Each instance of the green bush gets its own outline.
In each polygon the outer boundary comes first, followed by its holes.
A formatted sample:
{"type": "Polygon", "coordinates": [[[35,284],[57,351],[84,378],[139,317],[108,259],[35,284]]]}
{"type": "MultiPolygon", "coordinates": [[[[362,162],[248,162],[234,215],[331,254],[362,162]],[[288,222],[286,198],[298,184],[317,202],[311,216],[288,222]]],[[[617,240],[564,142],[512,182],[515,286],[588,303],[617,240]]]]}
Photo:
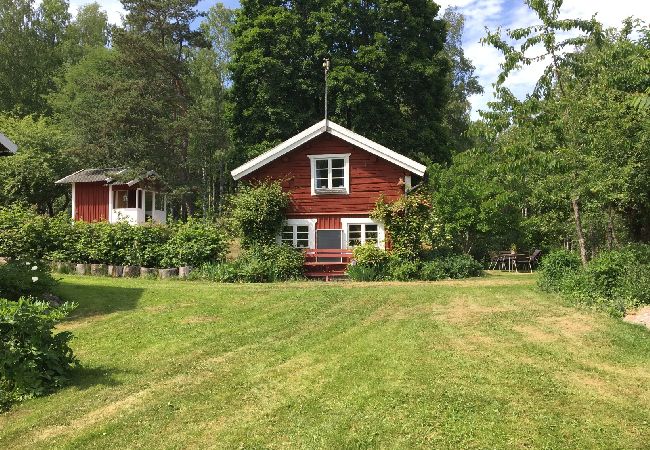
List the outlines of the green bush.
{"type": "Polygon", "coordinates": [[[420,265],[418,261],[405,260],[395,257],[394,257],[389,261],[387,270],[389,279],[397,281],[407,281],[419,279],[420,265]]]}
{"type": "Polygon", "coordinates": [[[543,261],[539,285],[543,290],[560,293],[574,303],[602,309],[616,316],[622,316],[627,309],[643,304],[650,304],[650,245],[636,245],[601,253],[583,269],[578,256],[563,251],[550,253],[543,261]]]}
{"type": "Polygon", "coordinates": [[[46,394],[65,384],[72,369],[78,364],[69,344],[73,334],[67,332],[53,333],[52,331],[56,323],[68,315],[75,305],[67,304],[55,309],[44,302],[36,302],[21,298],[16,302],[0,298],[0,408],[7,408],[12,402],[46,394]]]}
{"type": "Polygon", "coordinates": [[[285,220],[285,215],[290,203],[290,193],[284,192],[280,181],[268,181],[254,185],[246,184],[241,185],[238,191],[230,200],[231,217],[237,234],[240,236],[243,248],[261,245],[272,245],[281,230],[285,220]]]}
{"type": "Polygon", "coordinates": [[[357,266],[376,268],[384,266],[389,261],[389,253],[378,247],[373,243],[365,243],[367,244],[356,246],[353,250],[353,258],[357,266]]]}
{"type": "Polygon", "coordinates": [[[538,281],[539,286],[544,290],[551,292],[558,292],[561,288],[563,278],[568,275],[577,272],[581,267],[581,262],[580,257],[576,253],[563,250],[558,250],[549,253],[548,255],[544,256],[540,265],[540,277],[538,281]]]}
{"type": "Polygon", "coordinates": [[[13,260],[5,264],[0,265],[0,298],[6,298],[12,300],[16,300],[23,296],[40,297],[46,293],[50,293],[56,284],[50,273],[48,265],[44,262],[31,259],[29,260],[19,260],[13,260]]]}
{"type": "Polygon", "coordinates": [[[360,281],[364,282],[373,281],[377,281],[381,280],[385,278],[385,268],[382,266],[367,266],[360,264],[350,264],[347,268],[346,272],[349,278],[354,281],[360,281]]]}
{"type": "Polygon", "coordinates": [[[440,261],[448,277],[454,279],[459,279],[463,278],[476,277],[481,275],[483,271],[482,264],[466,253],[461,255],[453,255],[441,258],[440,261]]]}
{"type": "Polygon", "coordinates": [[[420,271],[419,278],[425,281],[435,281],[444,279],[448,278],[448,274],[445,265],[442,261],[436,260],[428,261],[422,264],[420,271]]]}
{"type": "Polygon", "coordinates": [[[162,259],[162,265],[166,267],[192,266],[198,267],[206,263],[220,261],[224,259],[227,249],[227,244],[224,235],[220,233],[215,224],[211,222],[191,219],[184,223],[180,222],[173,225],[173,231],[163,250],[164,255],[162,259]]]}
{"type": "Polygon", "coordinates": [[[233,261],[219,264],[206,264],[190,275],[192,279],[206,279],[219,282],[273,282],[300,279],[304,277],[304,254],[299,250],[289,246],[273,244],[275,245],[255,246],[243,251],[239,258],[233,261]]]}

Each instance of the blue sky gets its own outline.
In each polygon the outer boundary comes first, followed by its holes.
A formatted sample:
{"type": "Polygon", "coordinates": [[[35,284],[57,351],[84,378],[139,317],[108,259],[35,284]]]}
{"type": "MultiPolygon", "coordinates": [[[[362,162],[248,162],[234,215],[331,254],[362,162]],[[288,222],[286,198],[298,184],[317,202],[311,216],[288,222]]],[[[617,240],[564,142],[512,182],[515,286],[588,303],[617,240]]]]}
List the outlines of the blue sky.
{"type": "MultiPolygon", "coordinates": [[[[486,103],[492,99],[492,83],[496,80],[501,60],[499,53],[495,50],[481,45],[478,40],[485,35],[485,28],[493,30],[499,27],[506,29],[536,24],[535,17],[525,5],[523,0],[438,0],[442,11],[449,6],[457,6],[466,18],[466,24],[463,45],[466,56],[470,58],[476,67],[476,72],[485,90],[485,94],[474,96],[470,99],[472,104],[472,118],[478,118],[478,109],[486,109],[486,103]]],[[[650,0],[565,0],[562,9],[562,18],[589,18],[594,14],[606,27],[619,26],[624,18],[631,16],[647,20],[650,18],[650,0]]],[[[506,84],[520,98],[531,91],[543,68],[543,63],[514,73],[506,84]]],[[[119,0],[98,0],[109,16],[109,20],[114,23],[119,23],[123,9],[119,0]]],[[[69,0],[74,13],[81,4],[88,3],[93,0],[69,0]]],[[[217,1],[203,0],[198,3],[201,10],[207,9],[217,1]]],[[[239,6],[239,0],[221,0],[225,5],[234,8],[239,6]]]]}

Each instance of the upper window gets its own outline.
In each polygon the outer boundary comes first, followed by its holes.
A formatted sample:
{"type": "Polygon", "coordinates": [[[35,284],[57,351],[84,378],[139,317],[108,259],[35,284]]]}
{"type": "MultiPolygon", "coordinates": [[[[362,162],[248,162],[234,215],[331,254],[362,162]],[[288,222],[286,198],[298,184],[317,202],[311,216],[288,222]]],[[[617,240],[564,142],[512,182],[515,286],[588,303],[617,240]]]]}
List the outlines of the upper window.
{"type": "Polygon", "coordinates": [[[310,155],[311,165],[311,175],[312,195],[323,194],[349,194],[349,154],[335,154],[333,155],[310,155]]]}

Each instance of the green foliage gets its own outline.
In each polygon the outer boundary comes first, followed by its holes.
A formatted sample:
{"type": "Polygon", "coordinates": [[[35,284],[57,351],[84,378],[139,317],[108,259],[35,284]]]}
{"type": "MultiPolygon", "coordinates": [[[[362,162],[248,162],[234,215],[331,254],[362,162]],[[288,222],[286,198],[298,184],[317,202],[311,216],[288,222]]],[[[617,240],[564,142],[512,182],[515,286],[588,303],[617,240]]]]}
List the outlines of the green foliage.
{"type": "Polygon", "coordinates": [[[357,265],[374,268],[385,265],[388,261],[390,256],[385,250],[381,249],[374,243],[368,243],[354,247],[353,252],[353,259],[357,265]]]}
{"type": "Polygon", "coordinates": [[[417,259],[422,253],[425,248],[436,249],[447,246],[448,241],[441,223],[434,208],[433,209],[431,203],[424,195],[418,194],[404,196],[391,203],[387,203],[382,195],[379,199],[370,215],[373,219],[383,223],[386,231],[390,238],[393,250],[404,259],[417,259]]]}
{"type": "Polygon", "coordinates": [[[442,123],[450,86],[449,77],[451,62],[444,52],[446,22],[438,17],[439,5],[427,0],[384,0],[367,5],[362,2],[265,2],[243,0],[233,30],[232,83],[232,106],[230,120],[235,142],[242,158],[256,156],[260,151],[258,145],[263,142],[265,147],[294,135],[321,119],[323,114],[323,79],[322,62],[324,57],[331,58],[331,68],[328,76],[329,94],[329,115],[332,120],[405,155],[423,160],[444,161],[449,157],[446,130],[442,123]],[[380,127],[372,125],[380,122],[384,125],[380,127]]]}
{"type": "Polygon", "coordinates": [[[420,269],[419,278],[425,281],[435,281],[444,279],[448,277],[447,271],[444,262],[439,260],[434,260],[430,261],[427,261],[423,263],[420,269]]]}
{"type": "Polygon", "coordinates": [[[51,293],[57,282],[52,278],[48,265],[45,262],[32,259],[28,260],[16,259],[0,265],[0,298],[12,300],[18,300],[21,296],[30,297],[40,297],[46,293],[51,293]]]}
{"type": "Polygon", "coordinates": [[[447,276],[453,279],[457,279],[481,276],[483,268],[480,262],[477,261],[469,255],[462,254],[460,255],[452,255],[441,258],[441,263],[447,276]]]}
{"type": "Polygon", "coordinates": [[[219,232],[215,223],[213,222],[190,219],[186,223],[181,222],[174,224],[172,235],[167,242],[163,250],[164,256],[161,262],[162,266],[167,267],[192,266],[197,267],[206,262],[211,261],[218,261],[223,258],[226,252],[226,242],[223,233],[219,232]]]}
{"type": "Polygon", "coordinates": [[[286,245],[257,245],[243,251],[239,258],[233,261],[216,264],[207,264],[191,274],[191,279],[206,279],[219,282],[252,282],[263,283],[302,279],[304,275],[304,254],[299,250],[286,245]]]}
{"type": "Polygon", "coordinates": [[[380,281],[385,279],[385,266],[379,266],[375,267],[371,266],[367,266],[360,264],[354,264],[348,266],[346,272],[349,278],[354,281],[360,281],[364,282],[375,281],[380,281]]]}
{"type": "Polygon", "coordinates": [[[420,269],[420,262],[407,259],[402,259],[398,257],[391,258],[387,267],[387,275],[388,279],[396,281],[407,281],[419,279],[420,269]]]}
{"type": "Polygon", "coordinates": [[[69,332],[53,333],[53,327],[73,310],[74,305],[67,303],[55,309],[44,302],[34,301],[22,298],[16,302],[0,298],[0,409],[7,408],[12,402],[46,394],[62,386],[68,381],[70,372],[78,363],[69,344],[73,335],[69,332]]]}
{"type": "Polygon", "coordinates": [[[281,181],[268,181],[257,184],[244,184],[240,186],[238,191],[230,200],[230,214],[234,224],[236,232],[240,238],[243,247],[250,247],[258,245],[268,245],[274,243],[280,231],[285,220],[285,215],[290,203],[290,194],[283,191],[281,181]]]}
{"type": "Polygon", "coordinates": [[[636,245],[616,250],[603,252],[591,261],[583,268],[577,255],[566,252],[554,252],[544,258],[539,285],[543,290],[558,292],[576,303],[603,309],[614,315],[621,316],[626,309],[650,303],[650,245],[636,245]]]}

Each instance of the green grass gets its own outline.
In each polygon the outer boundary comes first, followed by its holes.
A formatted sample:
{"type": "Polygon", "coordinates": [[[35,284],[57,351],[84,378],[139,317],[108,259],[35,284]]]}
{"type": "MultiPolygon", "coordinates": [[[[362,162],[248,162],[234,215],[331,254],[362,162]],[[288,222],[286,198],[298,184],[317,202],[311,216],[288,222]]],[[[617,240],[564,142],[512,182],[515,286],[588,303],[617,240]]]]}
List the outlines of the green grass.
{"type": "Polygon", "coordinates": [[[50,396],[27,401],[0,416],[0,448],[380,448],[648,448],[650,433],[650,331],[598,313],[576,309],[536,289],[531,275],[491,275],[481,279],[427,283],[294,283],[263,285],[226,285],[192,282],[65,277],[59,289],[63,297],[80,303],[74,317],[59,327],[74,332],[73,346],[84,367],[75,373],[73,385],[50,396]]]}

